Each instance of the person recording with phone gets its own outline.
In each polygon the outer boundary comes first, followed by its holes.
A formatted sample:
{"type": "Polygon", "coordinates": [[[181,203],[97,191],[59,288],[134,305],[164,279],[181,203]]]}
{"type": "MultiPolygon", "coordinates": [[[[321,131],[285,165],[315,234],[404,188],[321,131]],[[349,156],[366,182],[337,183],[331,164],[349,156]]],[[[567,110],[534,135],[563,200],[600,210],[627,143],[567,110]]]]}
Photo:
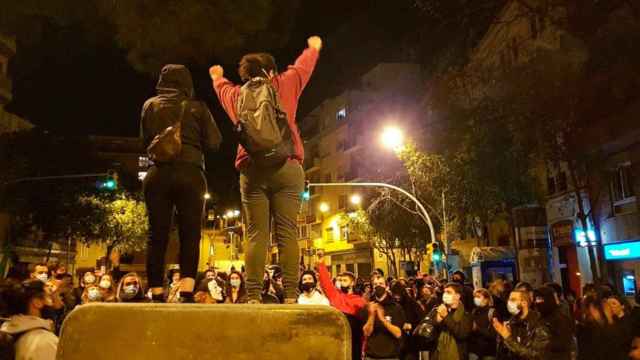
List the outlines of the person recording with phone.
{"type": "Polygon", "coordinates": [[[440,333],[438,337],[436,348],[430,360],[466,360],[468,355],[467,343],[473,327],[473,321],[469,313],[465,311],[463,300],[464,289],[459,283],[449,283],[444,288],[442,299],[443,303],[436,308],[436,320],[440,333]]]}

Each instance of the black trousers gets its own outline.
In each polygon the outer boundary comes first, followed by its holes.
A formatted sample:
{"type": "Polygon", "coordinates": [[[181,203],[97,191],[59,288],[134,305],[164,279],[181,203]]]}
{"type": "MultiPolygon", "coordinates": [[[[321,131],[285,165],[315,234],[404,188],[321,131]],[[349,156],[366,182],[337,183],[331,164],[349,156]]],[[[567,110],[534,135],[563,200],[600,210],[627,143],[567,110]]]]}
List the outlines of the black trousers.
{"type": "Polygon", "coordinates": [[[198,266],[202,219],[204,206],[204,195],[207,189],[205,177],[201,169],[195,165],[186,163],[175,163],[151,166],[143,183],[145,201],[149,220],[150,235],[147,245],[147,274],[150,287],[163,287],[165,255],[169,239],[174,211],[176,209],[180,243],[179,258],[181,276],[195,278],[198,266]]]}

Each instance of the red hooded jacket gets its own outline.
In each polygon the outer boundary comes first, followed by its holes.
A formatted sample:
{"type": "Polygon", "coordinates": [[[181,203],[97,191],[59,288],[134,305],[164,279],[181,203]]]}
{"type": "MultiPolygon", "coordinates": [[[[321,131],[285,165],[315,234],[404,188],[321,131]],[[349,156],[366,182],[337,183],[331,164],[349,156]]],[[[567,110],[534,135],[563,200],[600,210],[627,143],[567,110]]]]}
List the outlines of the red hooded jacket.
{"type": "Polygon", "coordinates": [[[318,264],[319,270],[319,278],[320,284],[331,305],[338,310],[346,314],[356,316],[360,310],[366,306],[366,302],[362,296],[355,294],[346,294],[336,288],[333,283],[330,275],[323,261],[318,264]]]}

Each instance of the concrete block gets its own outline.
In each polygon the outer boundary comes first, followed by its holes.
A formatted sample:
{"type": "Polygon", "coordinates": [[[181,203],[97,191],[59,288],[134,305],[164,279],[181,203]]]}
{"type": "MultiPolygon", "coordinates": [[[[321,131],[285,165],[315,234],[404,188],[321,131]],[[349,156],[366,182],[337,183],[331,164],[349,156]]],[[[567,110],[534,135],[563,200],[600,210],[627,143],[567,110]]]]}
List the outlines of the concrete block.
{"type": "Polygon", "coordinates": [[[238,305],[158,304],[109,304],[99,303],[80,306],[70,313],[63,325],[57,356],[58,360],[120,360],[131,359],[176,360],[180,359],[269,360],[336,360],[351,359],[351,334],[348,321],[343,314],[329,307],[323,306],[279,305],[238,305]]]}

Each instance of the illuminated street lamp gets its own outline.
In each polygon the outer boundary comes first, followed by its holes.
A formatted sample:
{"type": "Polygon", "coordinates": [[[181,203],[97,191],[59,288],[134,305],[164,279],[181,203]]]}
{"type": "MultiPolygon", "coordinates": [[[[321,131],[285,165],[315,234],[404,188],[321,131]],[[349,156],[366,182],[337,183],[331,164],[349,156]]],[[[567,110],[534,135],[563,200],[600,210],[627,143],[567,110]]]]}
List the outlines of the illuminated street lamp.
{"type": "Polygon", "coordinates": [[[393,126],[389,126],[384,128],[381,136],[381,141],[384,147],[397,151],[403,147],[404,143],[404,135],[401,129],[397,127],[393,126]]]}
{"type": "Polygon", "coordinates": [[[358,194],[353,194],[350,198],[350,202],[354,205],[358,206],[359,205],[362,203],[362,197],[358,194]]]}
{"type": "Polygon", "coordinates": [[[211,199],[211,195],[209,193],[205,193],[204,195],[204,199],[207,200],[211,199]]]}
{"type": "Polygon", "coordinates": [[[329,204],[325,203],[327,202],[322,202],[319,206],[319,210],[324,213],[328,212],[330,209],[329,204]]]}

